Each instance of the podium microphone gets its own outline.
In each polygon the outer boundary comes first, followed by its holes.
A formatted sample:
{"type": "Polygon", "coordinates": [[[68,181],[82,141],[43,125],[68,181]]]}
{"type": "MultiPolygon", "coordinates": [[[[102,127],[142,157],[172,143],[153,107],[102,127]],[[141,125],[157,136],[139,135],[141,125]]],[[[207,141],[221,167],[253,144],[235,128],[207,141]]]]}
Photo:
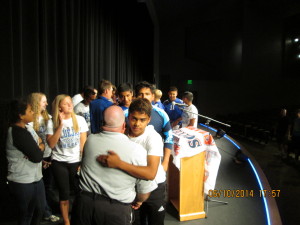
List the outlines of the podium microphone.
{"type": "Polygon", "coordinates": [[[176,104],[178,106],[182,106],[187,107],[188,105],[174,102],[173,100],[172,102],[172,103],[173,108],[176,104]]]}

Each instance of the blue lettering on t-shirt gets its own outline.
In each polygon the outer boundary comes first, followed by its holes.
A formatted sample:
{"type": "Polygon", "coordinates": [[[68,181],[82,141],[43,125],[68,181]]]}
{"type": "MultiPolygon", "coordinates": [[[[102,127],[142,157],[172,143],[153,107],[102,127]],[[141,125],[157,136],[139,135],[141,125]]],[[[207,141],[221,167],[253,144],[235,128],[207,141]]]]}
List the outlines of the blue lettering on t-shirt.
{"type": "Polygon", "coordinates": [[[62,136],[60,138],[60,142],[58,144],[60,148],[73,148],[78,145],[79,145],[80,141],[80,132],[75,132],[74,128],[72,127],[65,127],[67,128],[63,128],[62,132],[62,136]]]}
{"type": "Polygon", "coordinates": [[[88,124],[90,121],[90,113],[84,112],[86,113],[82,113],[82,115],[88,124]]]}
{"type": "Polygon", "coordinates": [[[75,132],[73,126],[72,128],[68,127],[67,128],[63,128],[62,133],[63,131],[63,136],[62,134],[61,138],[72,137],[80,134],[79,132],[75,132]]]}

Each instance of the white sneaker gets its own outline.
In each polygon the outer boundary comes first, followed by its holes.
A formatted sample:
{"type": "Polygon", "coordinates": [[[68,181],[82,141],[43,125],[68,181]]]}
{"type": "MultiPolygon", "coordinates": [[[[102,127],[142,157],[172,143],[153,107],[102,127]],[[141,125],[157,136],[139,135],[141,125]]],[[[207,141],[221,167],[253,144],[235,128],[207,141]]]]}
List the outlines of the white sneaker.
{"type": "Polygon", "coordinates": [[[56,215],[52,215],[48,217],[43,218],[45,219],[43,220],[51,221],[52,222],[56,222],[60,220],[60,217],[54,216],[56,215]]]}

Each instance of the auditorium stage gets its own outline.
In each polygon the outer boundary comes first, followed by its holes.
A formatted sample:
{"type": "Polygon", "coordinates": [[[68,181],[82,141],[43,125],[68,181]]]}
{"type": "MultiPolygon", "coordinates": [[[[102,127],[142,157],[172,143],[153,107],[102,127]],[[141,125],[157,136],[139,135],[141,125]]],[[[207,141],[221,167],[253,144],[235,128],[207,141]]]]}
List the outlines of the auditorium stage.
{"type": "MultiPolygon", "coordinates": [[[[222,139],[215,139],[216,144],[222,157],[220,166],[217,178],[215,190],[218,190],[221,196],[216,198],[212,197],[211,199],[229,202],[226,205],[214,202],[208,202],[207,218],[180,222],[176,217],[178,214],[175,209],[171,204],[167,204],[167,212],[165,220],[165,225],[174,225],[176,224],[191,225],[201,224],[206,225],[254,225],[282,225],[275,199],[271,197],[265,198],[261,196],[260,189],[272,190],[271,189],[265,177],[255,159],[250,157],[250,159],[243,163],[238,164],[233,160],[236,154],[236,152],[241,150],[247,155],[247,149],[245,149],[238,143],[226,135],[222,139]],[[244,197],[232,196],[237,194],[232,192],[237,189],[240,193],[244,192],[244,197]],[[253,189],[253,196],[250,195],[250,190],[252,194],[253,189]]],[[[12,225],[17,224],[13,216],[0,221],[0,225],[12,225]]],[[[9,200],[6,203],[7,210],[14,208],[13,203],[9,200]]],[[[210,131],[215,136],[215,131],[201,126],[201,129],[210,131]]],[[[60,224],[43,221],[42,224],[60,224]]],[[[6,195],[7,199],[11,199],[6,195]]],[[[2,209],[2,213],[6,211],[2,209]]],[[[58,211],[55,215],[59,215],[58,211]]]]}
{"type": "MultiPolygon", "coordinates": [[[[222,139],[215,139],[216,144],[222,157],[217,179],[216,183],[215,192],[211,195],[220,195],[220,197],[213,197],[209,199],[228,202],[228,204],[223,204],[215,202],[208,202],[207,206],[209,210],[206,210],[207,218],[181,222],[177,219],[178,214],[174,207],[169,203],[167,206],[167,213],[165,221],[165,225],[173,225],[177,224],[192,225],[198,224],[217,225],[241,225],[239,224],[248,225],[282,225],[281,221],[276,203],[274,198],[268,196],[265,198],[262,196],[265,192],[259,190],[264,189],[268,191],[267,195],[272,195],[272,192],[268,193],[271,189],[265,177],[255,159],[251,157],[247,150],[240,146],[236,141],[225,135],[222,139]],[[244,162],[236,163],[234,160],[236,153],[242,150],[244,154],[249,154],[250,158],[244,162]]],[[[200,127],[201,129],[210,131],[212,135],[215,135],[215,131],[205,127],[200,127]]],[[[273,191],[273,196],[277,197],[281,193],[278,191],[273,191]]]]}

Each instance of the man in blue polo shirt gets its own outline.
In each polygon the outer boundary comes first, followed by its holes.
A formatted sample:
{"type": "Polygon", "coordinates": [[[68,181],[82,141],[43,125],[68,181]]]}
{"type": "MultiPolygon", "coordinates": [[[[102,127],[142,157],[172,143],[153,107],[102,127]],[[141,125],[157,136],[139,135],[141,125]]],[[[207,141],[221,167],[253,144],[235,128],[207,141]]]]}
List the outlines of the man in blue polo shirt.
{"type": "Polygon", "coordinates": [[[107,80],[103,80],[99,82],[98,91],[99,95],[98,99],[95,100],[90,103],[90,117],[91,129],[91,133],[95,134],[100,132],[100,128],[102,127],[103,115],[104,110],[114,104],[110,101],[112,94],[113,89],[112,87],[112,83],[107,80]]]}

